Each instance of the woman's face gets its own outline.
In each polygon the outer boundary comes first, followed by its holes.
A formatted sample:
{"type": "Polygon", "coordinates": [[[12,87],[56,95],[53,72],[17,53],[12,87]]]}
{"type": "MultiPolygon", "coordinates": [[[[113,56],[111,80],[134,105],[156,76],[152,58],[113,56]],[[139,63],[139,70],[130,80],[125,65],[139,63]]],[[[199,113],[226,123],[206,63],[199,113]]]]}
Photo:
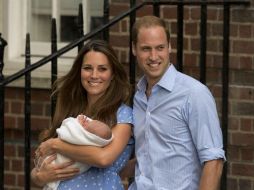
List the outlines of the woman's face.
{"type": "Polygon", "coordinates": [[[104,95],[106,91],[109,86],[111,81],[113,78],[112,68],[107,57],[107,56],[100,52],[93,51],[89,51],[84,57],[83,62],[81,68],[81,82],[83,87],[84,87],[87,92],[88,102],[93,104],[96,101],[103,95],[104,95]]]}

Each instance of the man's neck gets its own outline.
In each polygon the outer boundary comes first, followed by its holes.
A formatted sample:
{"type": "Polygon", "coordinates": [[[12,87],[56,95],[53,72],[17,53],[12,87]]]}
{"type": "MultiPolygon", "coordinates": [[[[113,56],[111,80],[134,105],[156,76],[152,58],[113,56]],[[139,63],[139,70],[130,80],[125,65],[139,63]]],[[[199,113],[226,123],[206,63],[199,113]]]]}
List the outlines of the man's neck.
{"type": "Polygon", "coordinates": [[[148,82],[146,87],[146,91],[145,91],[147,98],[149,98],[151,94],[153,86],[155,85],[155,83],[151,83],[150,81],[150,83],[148,82]]]}

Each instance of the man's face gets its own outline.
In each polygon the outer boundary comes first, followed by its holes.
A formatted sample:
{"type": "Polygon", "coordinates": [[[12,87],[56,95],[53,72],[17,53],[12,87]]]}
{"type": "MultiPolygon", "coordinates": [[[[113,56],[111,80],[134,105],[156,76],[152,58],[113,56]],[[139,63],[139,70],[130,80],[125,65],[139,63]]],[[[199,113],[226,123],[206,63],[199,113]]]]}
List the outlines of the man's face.
{"type": "Polygon", "coordinates": [[[134,44],[133,43],[133,48],[132,50],[137,59],[139,67],[142,69],[147,78],[148,83],[151,87],[152,86],[159,81],[168,67],[170,63],[169,58],[169,54],[171,51],[171,46],[167,40],[167,37],[165,31],[163,27],[157,26],[151,26],[153,27],[144,28],[146,27],[141,27],[138,33],[137,41],[136,45],[134,44]]]}

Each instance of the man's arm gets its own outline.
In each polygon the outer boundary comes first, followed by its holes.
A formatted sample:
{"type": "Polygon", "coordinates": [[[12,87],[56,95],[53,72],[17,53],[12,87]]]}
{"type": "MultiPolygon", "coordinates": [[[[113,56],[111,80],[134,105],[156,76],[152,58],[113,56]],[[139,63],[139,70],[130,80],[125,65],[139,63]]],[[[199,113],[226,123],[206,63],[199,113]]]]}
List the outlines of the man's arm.
{"type": "Polygon", "coordinates": [[[221,159],[217,159],[219,160],[213,160],[205,162],[202,173],[199,188],[199,190],[219,190],[220,184],[220,179],[222,174],[223,164],[223,160],[221,159]]]}

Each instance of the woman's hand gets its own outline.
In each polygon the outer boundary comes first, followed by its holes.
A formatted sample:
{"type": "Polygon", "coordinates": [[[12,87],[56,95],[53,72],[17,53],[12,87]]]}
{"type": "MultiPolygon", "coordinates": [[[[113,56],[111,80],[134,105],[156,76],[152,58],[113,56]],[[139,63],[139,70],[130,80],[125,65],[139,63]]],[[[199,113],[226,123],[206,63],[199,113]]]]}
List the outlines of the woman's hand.
{"type": "Polygon", "coordinates": [[[73,177],[79,173],[79,170],[80,169],[71,167],[71,166],[74,162],[73,161],[67,162],[60,164],[56,164],[53,162],[56,158],[56,154],[55,154],[46,158],[41,164],[39,168],[34,168],[31,173],[32,181],[36,184],[40,186],[43,186],[50,182],[60,180],[65,180],[73,177]]]}
{"type": "Polygon", "coordinates": [[[50,138],[52,139],[48,139],[47,141],[42,142],[35,152],[36,157],[46,157],[47,155],[51,155],[56,153],[53,148],[56,142],[57,144],[57,142],[61,140],[58,138],[50,138]]]}

